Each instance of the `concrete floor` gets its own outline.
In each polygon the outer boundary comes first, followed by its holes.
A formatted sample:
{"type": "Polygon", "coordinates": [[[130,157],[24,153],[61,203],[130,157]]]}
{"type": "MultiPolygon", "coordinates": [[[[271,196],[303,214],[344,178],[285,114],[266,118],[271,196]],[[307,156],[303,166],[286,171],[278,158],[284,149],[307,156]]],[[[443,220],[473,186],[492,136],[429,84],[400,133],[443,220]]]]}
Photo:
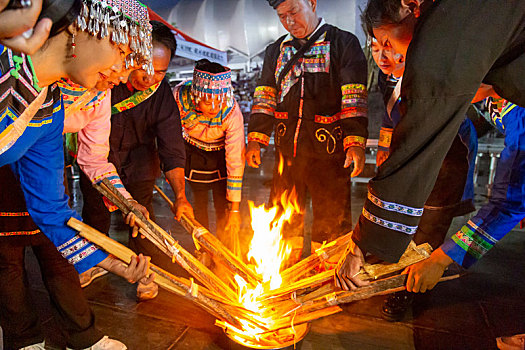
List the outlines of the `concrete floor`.
{"type": "MultiPolygon", "coordinates": [[[[462,278],[439,285],[431,292],[417,298],[407,318],[401,322],[392,323],[383,320],[380,315],[380,308],[384,297],[377,297],[343,306],[343,312],[311,323],[310,331],[301,345],[301,350],[334,349],[495,349],[495,337],[525,332],[525,231],[516,229],[508,235],[462,278]]],[[[137,303],[135,299],[135,286],[114,275],[106,275],[93,282],[85,291],[96,316],[98,327],[108,335],[125,342],[131,350],[162,349],[230,349],[230,344],[219,328],[214,326],[214,318],[188,301],[162,290],[155,300],[137,303]]],[[[35,293],[36,308],[41,316],[51,348],[62,349],[63,339],[51,315],[43,286],[38,280],[38,267],[29,254],[28,264],[35,293]]],[[[263,160],[265,165],[261,170],[247,169],[243,197],[242,214],[247,217],[247,199],[263,203],[268,196],[272,162],[271,152],[263,160]]],[[[191,238],[172,219],[171,213],[160,197],[155,197],[156,214],[160,225],[169,230],[184,246],[193,251],[191,238]]],[[[353,216],[355,221],[361,209],[367,186],[361,184],[353,186],[353,216]]],[[[115,220],[111,235],[118,240],[126,241],[127,231],[115,220]]],[[[465,218],[458,218],[454,224],[456,228],[464,222],[465,218]]]]}

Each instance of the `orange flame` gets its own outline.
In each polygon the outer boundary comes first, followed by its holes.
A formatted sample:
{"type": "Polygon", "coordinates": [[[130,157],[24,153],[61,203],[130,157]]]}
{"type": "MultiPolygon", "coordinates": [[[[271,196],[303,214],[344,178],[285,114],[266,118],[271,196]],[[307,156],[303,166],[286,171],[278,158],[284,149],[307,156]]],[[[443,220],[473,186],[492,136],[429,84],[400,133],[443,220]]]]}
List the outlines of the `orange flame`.
{"type": "MultiPolygon", "coordinates": [[[[261,276],[262,282],[254,288],[250,287],[240,276],[234,276],[239,288],[239,301],[245,308],[254,312],[261,323],[271,326],[274,322],[270,317],[264,316],[264,307],[258,297],[270,291],[281,287],[282,281],[280,271],[287,261],[293,248],[291,243],[283,238],[283,226],[291,221],[294,214],[300,213],[300,208],[297,202],[297,196],[295,188],[290,191],[285,191],[273,204],[272,208],[266,208],[265,205],[256,206],[253,202],[249,202],[251,217],[251,226],[254,233],[247,256],[250,266],[261,276]]],[[[240,320],[243,324],[244,330],[235,329],[229,325],[237,333],[252,336],[257,340],[257,334],[265,331],[240,320]]],[[[283,160],[281,156],[278,169],[282,175],[283,160]]]]}

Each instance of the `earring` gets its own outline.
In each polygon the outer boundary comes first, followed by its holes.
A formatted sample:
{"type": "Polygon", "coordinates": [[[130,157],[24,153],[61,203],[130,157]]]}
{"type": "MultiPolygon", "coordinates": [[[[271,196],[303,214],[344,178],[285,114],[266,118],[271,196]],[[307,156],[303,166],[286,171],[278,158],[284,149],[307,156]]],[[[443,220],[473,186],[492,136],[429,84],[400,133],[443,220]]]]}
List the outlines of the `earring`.
{"type": "Polygon", "coordinates": [[[72,54],[71,56],[72,58],[76,58],[77,57],[75,53],[76,44],[75,43],[75,34],[72,34],[71,45],[71,50],[72,54]]]}

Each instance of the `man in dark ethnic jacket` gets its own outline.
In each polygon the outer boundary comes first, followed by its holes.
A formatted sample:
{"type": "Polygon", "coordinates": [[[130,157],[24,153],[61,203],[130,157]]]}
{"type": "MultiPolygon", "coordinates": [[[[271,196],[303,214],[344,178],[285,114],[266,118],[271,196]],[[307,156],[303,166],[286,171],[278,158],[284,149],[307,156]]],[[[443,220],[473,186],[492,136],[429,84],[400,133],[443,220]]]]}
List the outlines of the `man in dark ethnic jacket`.
{"type": "Polygon", "coordinates": [[[260,163],[260,146],[268,146],[273,130],[277,155],[276,159],[282,159],[282,172],[278,171],[278,160],[276,164],[271,198],[276,199],[286,190],[290,191],[295,186],[300,206],[304,210],[307,190],[310,194],[313,208],[312,247],[350,231],[352,227],[350,208],[350,177],[360,173],[364,165],[364,154],[367,135],[367,95],[366,88],[367,70],[366,61],[358,40],[354,35],[327,24],[316,15],[317,0],[268,0],[279,16],[281,22],[289,33],[267,47],[261,78],[256,89],[249,127],[247,154],[248,165],[258,167],[260,163]],[[348,167],[354,161],[354,170],[351,175],[348,167]]]}

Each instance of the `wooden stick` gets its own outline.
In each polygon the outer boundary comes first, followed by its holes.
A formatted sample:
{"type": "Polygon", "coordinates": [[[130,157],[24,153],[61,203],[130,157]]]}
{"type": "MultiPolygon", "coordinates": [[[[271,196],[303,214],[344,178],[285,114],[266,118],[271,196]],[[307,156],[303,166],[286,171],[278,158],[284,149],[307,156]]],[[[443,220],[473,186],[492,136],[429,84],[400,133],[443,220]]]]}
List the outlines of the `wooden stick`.
{"type": "Polygon", "coordinates": [[[144,215],[134,208],[110,182],[107,178],[100,183],[94,186],[117,206],[126,216],[130,211],[136,216],[135,222],[140,228],[143,235],[160,249],[163,253],[172,258],[200,282],[209,289],[220,295],[224,294],[231,302],[236,303],[238,299],[237,294],[227,285],[198,260],[175,241],[175,239],[152,221],[145,218],[144,215]]]}
{"type": "MultiPolygon", "coordinates": [[[[234,254],[227,248],[222,243],[219,239],[212,234],[204,227],[193,218],[189,217],[183,213],[180,223],[185,228],[188,233],[192,234],[193,238],[207,251],[214,257],[215,257],[233,273],[238,275],[253,287],[262,282],[261,277],[248,267],[234,254]]],[[[162,198],[164,198],[171,207],[173,203],[169,198],[159,187],[155,185],[155,188],[162,198]]]]}
{"type": "MultiPolygon", "coordinates": [[[[361,287],[351,291],[338,291],[313,300],[313,302],[304,304],[304,306],[297,310],[297,315],[308,314],[332,306],[369,298],[378,295],[389,294],[393,292],[401,290],[405,288],[407,274],[403,274],[392,277],[383,279],[370,283],[370,285],[361,287]]],[[[439,282],[448,281],[460,277],[460,275],[443,277],[439,282]]],[[[283,328],[287,323],[286,318],[281,318],[283,328]]]]}
{"type": "Polygon", "coordinates": [[[282,272],[281,273],[282,280],[287,283],[291,283],[299,280],[306,276],[310,271],[324,261],[337,254],[341,254],[345,249],[350,240],[351,232],[334,240],[319,249],[314,253],[292,266],[282,272]]]}
{"type": "MultiPolygon", "coordinates": [[[[228,313],[221,304],[220,304],[205,294],[211,294],[202,287],[198,287],[188,280],[175,276],[151,263],[149,268],[157,274],[155,281],[158,285],[180,296],[193,301],[216,317],[236,325],[242,328],[242,324],[228,313]]],[[[79,231],[79,234],[92,242],[128,265],[136,255],[133,251],[103,234],[93,228],[72,217],[68,222],[69,226],[79,231]]]]}
{"type": "Polygon", "coordinates": [[[297,292],[303,289],[307,289],[323,283],[334,279],[335,270],[328,270],[323,272],[288,285],[283,286],[277,289],[272,290],[264,294],[257,298],[258,300],[262,300],[279,297],[290,293],[297,292]]]}

